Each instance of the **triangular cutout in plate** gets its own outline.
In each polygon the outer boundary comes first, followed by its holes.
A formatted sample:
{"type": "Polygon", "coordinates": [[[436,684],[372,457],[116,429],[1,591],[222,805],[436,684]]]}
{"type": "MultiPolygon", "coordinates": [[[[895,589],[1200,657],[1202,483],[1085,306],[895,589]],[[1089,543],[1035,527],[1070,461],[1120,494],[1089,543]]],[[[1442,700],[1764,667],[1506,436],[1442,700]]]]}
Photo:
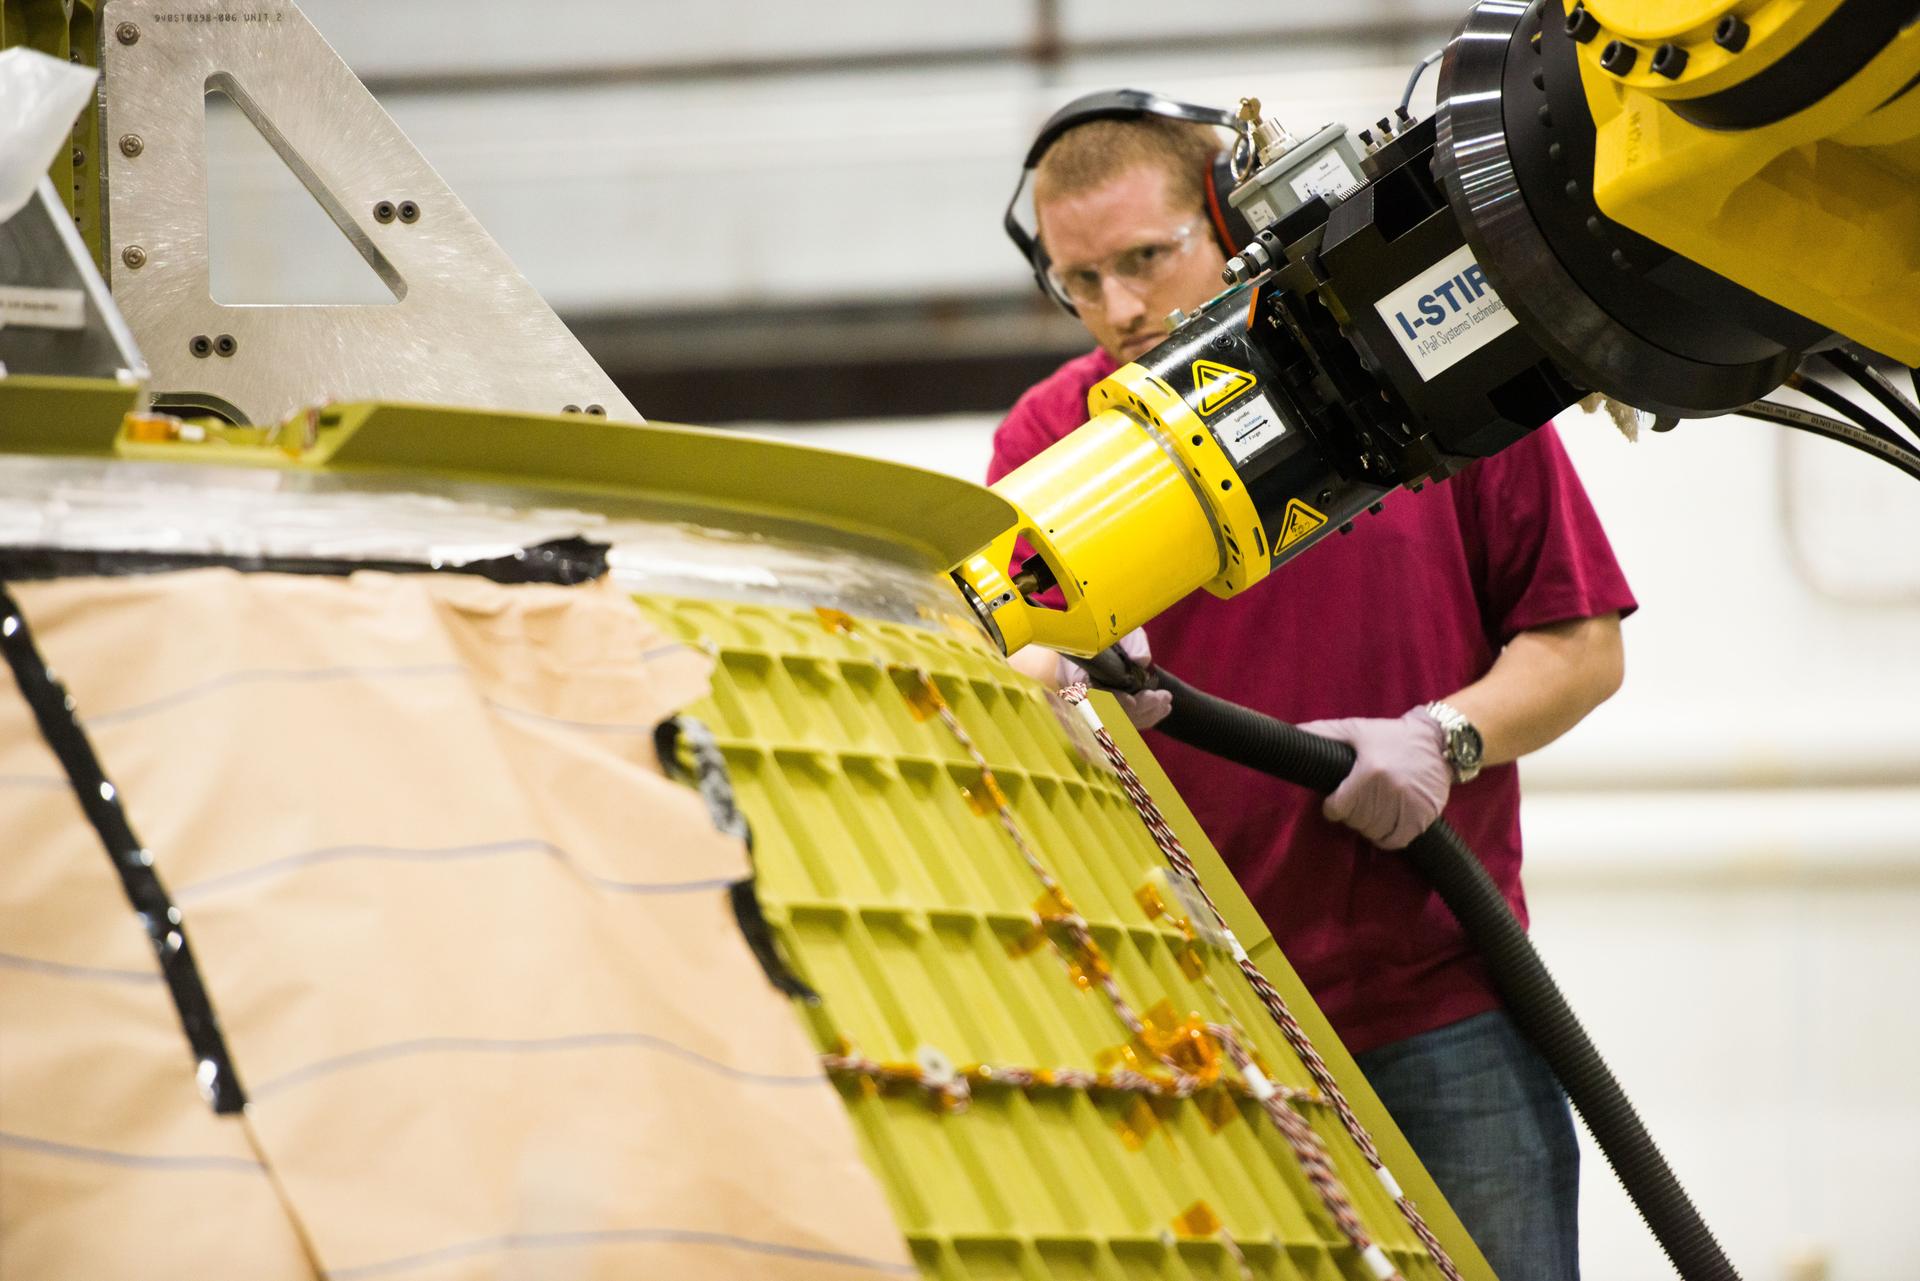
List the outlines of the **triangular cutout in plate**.
{"type": "Polygon", "coordinates": [[[244,91],[217,82],[206,91],[206,126],[209,283],[214,301],[226,305],[317,304],[390,304],[399,300],[395,288],[380,276],[379,267],[393,270],[350,221],[343,227],[323,204],[324,194],[310,191],[295,169],[250,117],[244,91]]]}

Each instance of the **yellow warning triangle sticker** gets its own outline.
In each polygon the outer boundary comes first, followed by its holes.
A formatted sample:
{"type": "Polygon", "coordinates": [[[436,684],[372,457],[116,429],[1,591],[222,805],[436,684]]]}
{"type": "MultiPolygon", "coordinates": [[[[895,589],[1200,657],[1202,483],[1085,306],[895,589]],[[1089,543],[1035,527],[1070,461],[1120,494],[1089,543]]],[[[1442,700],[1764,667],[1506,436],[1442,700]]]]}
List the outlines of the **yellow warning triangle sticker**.
{"type": "Polygon", "coordinates": [[[1255,386],[1256,377],[1250,372],[1209,360],[1195,360],[1191,369],[1198,410],[1203,415],[1210,414],[1255,386]]]}
{"type": "Polygon", "coordinates": [[[1289,500],[1283,516],[1279,536],[1276,542],[1276,551],[1282,551],[1312,534],[1328,523],[1328,517],[1302,501],[1296,498],[1289,500]]]}

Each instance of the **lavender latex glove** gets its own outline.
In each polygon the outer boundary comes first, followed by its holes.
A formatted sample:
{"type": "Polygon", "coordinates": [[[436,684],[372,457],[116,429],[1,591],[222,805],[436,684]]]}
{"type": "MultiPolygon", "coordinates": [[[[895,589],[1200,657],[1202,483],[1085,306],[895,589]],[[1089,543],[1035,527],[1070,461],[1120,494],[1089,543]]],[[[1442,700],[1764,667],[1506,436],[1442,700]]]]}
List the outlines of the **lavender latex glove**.
{"type": "Polygon", "coordinates": [[[1450,791],[1453,773],[1444,756],[1445,734],[1438,722],[1418,708],[1396,719],[1354,718],[1309,722],[1299,728],[1347,743],[1357,751],[1355,765],[1343,783],[1324,800],[1323,812],[1329,820],[1344,823],[1384,850],[1402,849],[1441,815],[1450,791]]]}
{"type": "MultiPolygon", "coordinates": [[[[1172,709],[1172,695],[1166,690],[1149,690],[1134,694],[1113,692],[1135,729],[1144,730],[1150,728],[1166,717],[1172,709]]],[[[1119,640],[1118,647],[1139,666],[1150,666],[1152,660],[1148,641],[1143,629],[1136,629],[1119,640]]],[[[1087,671],[1067,656],[1058,657],[1057,682],[1060,689],[1075,684],[1090,684],[1087,671]]]]}

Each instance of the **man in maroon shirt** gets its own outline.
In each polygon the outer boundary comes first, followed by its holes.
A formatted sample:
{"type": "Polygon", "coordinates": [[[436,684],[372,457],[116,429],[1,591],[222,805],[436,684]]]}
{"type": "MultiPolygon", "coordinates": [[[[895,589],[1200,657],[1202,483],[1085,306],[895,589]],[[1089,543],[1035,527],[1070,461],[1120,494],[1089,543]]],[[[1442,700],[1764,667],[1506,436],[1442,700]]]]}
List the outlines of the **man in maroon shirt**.
{"type": "MultiPolygon", "coordinates": [[[[1577,1278],[1577,1147],[1565,1098],[1542,1060],[1514,1028],[1449,910],[1396,852],[1442,812],[1482,859],[1524,923],[1517,758],[1554,741],[1618,688],[1622,671],[1620,619],[1635,603],[1551,424],[1440,485],[1394,495],[1349,537],[1325,541],[1232,601],[1197,592],[1146,626],[1154,661],[1206,691],[1351,742],[1359,756],[1353,775],[1324,805],[1265,776],[1152,733],[1153,750],[1503,1281],[1577,1278]],[[1441,722],[1468,721],[1481,746],[1478,776],[1441,722]]],[[[1221,141],[1212,129],[1149,117],[1082,124],[1055,141],[1035,171],[1035,208],[1055,290],[1069,298],[1098,345],[1025,393],[995,434],[991,482],[1084,423],[1088,388],[1160,342],[1168,312],[1194,309],[1217,291],[1225,256],[1205,216],[1202,174],[1221,141]]],[[[1021,666],[1057,680],[1051,655],[1021,666]]],[[[1134,706],[1137,721],[1156,719],[1150,706],[1134,706]]]]}

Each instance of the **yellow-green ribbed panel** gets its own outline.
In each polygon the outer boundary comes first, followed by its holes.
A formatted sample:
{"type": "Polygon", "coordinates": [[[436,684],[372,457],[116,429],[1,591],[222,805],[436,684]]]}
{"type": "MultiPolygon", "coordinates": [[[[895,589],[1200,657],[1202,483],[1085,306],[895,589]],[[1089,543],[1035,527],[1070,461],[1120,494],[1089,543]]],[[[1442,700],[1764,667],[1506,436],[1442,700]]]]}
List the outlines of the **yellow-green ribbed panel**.
{"type": "MultiPolygon", "coordinates": [[[[760,895],[783,950],[824,999],[806,1015],[822,1051],[848,1044],[878,1062],[911,1061],[921,1046],[935,1047],[957,1065],[1088,1068],[1128,1038],[1102,993],[1079,989],[1050,948],[1016,955],[1009,945],[1029,932],[1040,887],[994,819],[974,812],[962,791],[977,772],[939,721],[922,721],[874,657],[927,670],[990,763],[1023,829],[1090,924],[1127,998],[1143,1013],[1165,998],[1180,1012],[1218,1017],[1212,998],[1177,965],[1178,931],[1147,919],[1133,892],[1163,860],[1114,776],[1080,756],[1044,694],[981,644],[917,628],[862,622],[851,636],[828,630],[814,613],[732,603],[647,599],[641,603],[672,630],[718,655],[712,699],[692,708],[718,735],[754,833],[760,895]]],[[[1333,1227],[1284,1142],[1251,1101],[1217,1130],[1197,1100],[1162,1104],[1142,1146],[1126,1139],[1128,1097],[979,1085],[966,1112],[944,1113],[921,1092],[841,1081],[842,1094],[925,1276],[953,1280],[1241,1281],[1239,1266],[1217,1237],[1174,1238],[1173,1221],[1198,1200],[1217,1212],[1258,1278],[1362,1279],[1370,1274],[1333,1227]]],[[[1487,1268],[1135,735],[1107,716],[1230,920],[1315,1040],[1393,1169],[1469,1279],[1492,1281],[1487,1268]]],[[[1305,1107],[1365,1225],[1411,1281],[1440,1276],[1329,1107],[1305,1107]]],[[[1311,1081],[1227,956],[1207,949],[1207,969],[1281,1084],[1310,1089],[1311,1081]]]]}

